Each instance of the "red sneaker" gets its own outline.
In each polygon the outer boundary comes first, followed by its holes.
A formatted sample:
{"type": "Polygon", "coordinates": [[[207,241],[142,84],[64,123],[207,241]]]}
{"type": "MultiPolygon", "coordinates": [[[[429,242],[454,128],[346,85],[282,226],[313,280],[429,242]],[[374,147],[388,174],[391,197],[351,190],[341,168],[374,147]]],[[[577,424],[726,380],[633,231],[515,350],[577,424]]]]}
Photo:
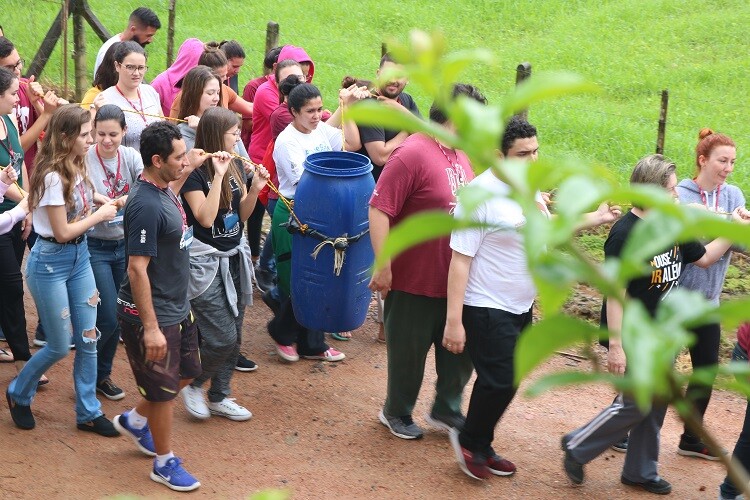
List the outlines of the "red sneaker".
{"type": "Polygon", "coordinates": [[[279,356],[283,359],[290,362],[294,362],[299,360],[299,356],[294,346],[287,346],[276,344],[276,349],[279,356]]]}
{"type": "Polygon", "coordinates": [[[489,478],[492,473],[486,463],[485,459],[481,458],[460,445],[459,440],[459,432],[453,427],[449,432],[450,441],[455,453],[459,466],[465,474],[474,479],[481,480],[489,478]]]}
{"type": "Polygon", "coordinates": [[[508,476],[514,474],[516,471],[516,467],[513,463],[508,460],[501,457],[495,453],[494,455],[488,458],[486,464],[488,468],[490,473],[500,476],[508,476]]]}

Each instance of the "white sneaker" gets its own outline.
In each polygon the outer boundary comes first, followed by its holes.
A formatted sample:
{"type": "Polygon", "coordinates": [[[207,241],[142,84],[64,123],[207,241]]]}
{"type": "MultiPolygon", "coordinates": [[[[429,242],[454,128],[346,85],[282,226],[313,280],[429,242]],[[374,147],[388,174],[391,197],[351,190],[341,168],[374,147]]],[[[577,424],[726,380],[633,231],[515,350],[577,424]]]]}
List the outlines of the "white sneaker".
{"type": "Polygon", "coordinates": [[[180,391],[187,411],[194,417],[201,420],[210,418],[211,414],[205,400],[203,390],[204,389],[188,385],[180,391]]]}
{"type": "Polygon", "coordinates": [[[252,417],[252,413],[250,411],[236,403],[234,398],[225,398],[220,402],[208,402],[208,407],[210,413],[225,417],[231,420],[238,421],[243,421],[248,420],[252,417]]]}

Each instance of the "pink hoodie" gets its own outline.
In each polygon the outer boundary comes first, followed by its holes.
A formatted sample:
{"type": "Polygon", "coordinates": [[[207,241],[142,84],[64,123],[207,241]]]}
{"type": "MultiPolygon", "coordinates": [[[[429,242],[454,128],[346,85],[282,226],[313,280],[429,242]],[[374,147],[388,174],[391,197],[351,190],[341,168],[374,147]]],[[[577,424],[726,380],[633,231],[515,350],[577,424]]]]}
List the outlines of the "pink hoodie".
{"type": "Polygon", "coordinates": [[[170,109],[176,95],[180,89],[175,86],[188,72],[198,64],[198,61],[204,49],[204,44],[198,38],[189,38],[184,41],[180,47],[177,57],[173,64],[165,71],[160,74],[152,81],[151,85],[157,92],[160,96],[162,109],[164,116],[169,116],[170,109]]]}
{"type": "MultiPolygon", "coordinates": [[[[279,106],[279,92],[274,76],[270,75],[268,80],[260,85],[255,95],[252,119],[253,127],[249,150],[250,158],[253,162],[261,163],[268,144],[272,139],[272,133],[270,121],[270,115],[279,106]]],[[[287,59],[291,59],[301,63],[305,62],[310,64],[307,82],[311,83],[314,73],[314,63],[303,48],[287,45],[280,52],[278,60],[280,62],[287,59]]]]}

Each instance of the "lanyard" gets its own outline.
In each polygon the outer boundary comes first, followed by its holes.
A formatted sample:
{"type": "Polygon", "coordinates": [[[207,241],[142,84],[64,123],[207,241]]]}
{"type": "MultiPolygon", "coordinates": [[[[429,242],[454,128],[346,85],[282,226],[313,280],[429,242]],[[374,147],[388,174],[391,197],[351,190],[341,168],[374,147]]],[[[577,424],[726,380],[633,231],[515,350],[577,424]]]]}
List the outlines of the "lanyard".
{"type": "Polygon", "coordinates": [[[458,154],[456,150],[454,150],[455,157],[455,161],[451,161],[448,155],[442,145],[436,140],[435,142],[436,142],[439,147],[439,148],[443,155],[451,166],[454,167],[455,165],[459,165],[458,160],[458,154]]]}
{"type": "Polygon", "coordinates": [[[140,91],[140,88],[136,89],[140,105],[140,111],[136,108],[135,104],[128,99],[119,88],[116,84],[115,87],[118,92],[128,103],[132,107],[134,111],[139,114],[144,122],[144,124],[148,125],[147,120],[144,113],[145,111],[140,91]]]}
{"type": "Polygon", "coordinates": [[[160,187],[155,183],[145,178],[145,176],[141,175],[140,179],[145,182],[152,185],[159,190],[166,193],[170,199],[177,207],[180,213],[182,219],[183,227],[183,231],[188,227],[187,222],[186,214],[182,205],[180,201],[177,197],[171,190],[168,186],[165,188],[160,187]]]}
{"type": "Polygon", "coordinates": [[[84,217],[88,216],[89,210],[89,206],[88,202],[84,188],[84,181],[82,180],[78,183],[77,187],[82,199],[84,217]]]}
{"type": "Polygon", "coordinates": [[[109,184],[108,194],[109,198],[114,198],[116,186],[117,186],[122,178],[121,173],[121,157],[119,147],[117,151],[117,169],[116,174],[114,177],[114,182],[112,179],[112,174],[108,171],[98,150],[98,143],[95,147],[95,151],[98,159],[102,167],[105,174],[106,179],[109,184]]]}
{"type": "MultiPolygon", "coordinates": [[[[714,212],[718,212],[719,204],[719,197],[721,186],[722,185],[718,185],[715,191],[714,196],[714,212]]],[[[710,210],[708,203],[706,194],[700,186],[698,185],[699,192],[702,202],[707,209],[710,210]]],[[[697,186],[697,181],[696,184],[697,186]]]]}
{"type": "Polygon", "coordinates": [[[0,145],[5,149],[8,154],[9,158],[9,166],[14,164],[16,160],[18,154],[12,149],[12,145],[10,137],[10,133],[8,128],[5,123],[4,119],[0,116],[0,121],[2,124],[6,135],[6,139],[0,140],[0,145]]]}

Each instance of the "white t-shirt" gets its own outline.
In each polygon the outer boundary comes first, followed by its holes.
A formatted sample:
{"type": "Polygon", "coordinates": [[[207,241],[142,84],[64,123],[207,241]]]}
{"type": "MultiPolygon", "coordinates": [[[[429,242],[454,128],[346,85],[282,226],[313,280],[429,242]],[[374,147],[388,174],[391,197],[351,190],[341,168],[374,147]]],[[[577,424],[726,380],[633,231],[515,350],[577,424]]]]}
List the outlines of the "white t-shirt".
{"type": "MultiPolygon", "coordinates": [[[[37,207],[33,211],[33,220],[34,230],[40,235],[44,237],[54,237],[54,235],[50,221],[48,212],[45,207],[50,206],[64,206],[65,204],[62,182],[58,173],[54,172],[46,174],[44,181],[46,187],[37,207]]],[[[93,206],[93,190],[82,180],[84,179],[79,176],[73,189],[74,206],[71,210],[67,211],[67,221],[70,223],[84,218],[89,215],[93,206]]]]}
{"type": "Polygon", "coordinates": [[[108,49],[115,43],[121,41],[121,37],[122,33],[117,34],[106,41],[99,50],[95,61],[93,77],[91,78],[95,78],[96,73],[108,49]]]}
{"type": "MultiPolygon", "coordinates": [[[[451,248],[457,252],[472,257],[464,304],[472,306],[499,309],[515,314],[526,313],[531,307],[536,295],[536,289],[526,265],[526,256],[523,236],[520,231],[526,223],[526,219],[519,204],[507,196],[510,191],[509,186],[500,180],[488,169],[473,180],[469,185],[480,187],[495,195],[477,208],[471,219],[486,224],[492,227],[463,229],[452,232],[450,243],[451,248]]],[[[457,217],[463,214],[463,207],[459,201],[455,212],[457,217]]],[[[540,193],[537,193],[536,200],[539,204],[544,205],[540,193]]]]}
{"type": "Polygon", "coordinates": [[[101,93],[105,98],[107,104],[114,104],[126,111],[125,115],[127,130],[122,142],[123,146],[131,147],[137,151],[140,151],[140,137],[143,130],[150,124],[161,120],[162,113],[159,94],[150,85],[144,84],[140,84],[138,89],[140,93],[140,99],[126,99],[114,85],[101,93]],[[139,113],[143,113],[156,116],[147,116],[139,113]]]}
{"type": "Polygon", "coordinates": [[[279,182],[279,191],[284,196],[290,198],[294,197],[297,185],[304,169],[303,163],[309,154],[324,151],[341,151],[343,147],[341,130],[333,127],[321,121],[314,131],[308,134],[300,132],[290,123],[277,137],[274,148],[273,155],[279,182]]]}

